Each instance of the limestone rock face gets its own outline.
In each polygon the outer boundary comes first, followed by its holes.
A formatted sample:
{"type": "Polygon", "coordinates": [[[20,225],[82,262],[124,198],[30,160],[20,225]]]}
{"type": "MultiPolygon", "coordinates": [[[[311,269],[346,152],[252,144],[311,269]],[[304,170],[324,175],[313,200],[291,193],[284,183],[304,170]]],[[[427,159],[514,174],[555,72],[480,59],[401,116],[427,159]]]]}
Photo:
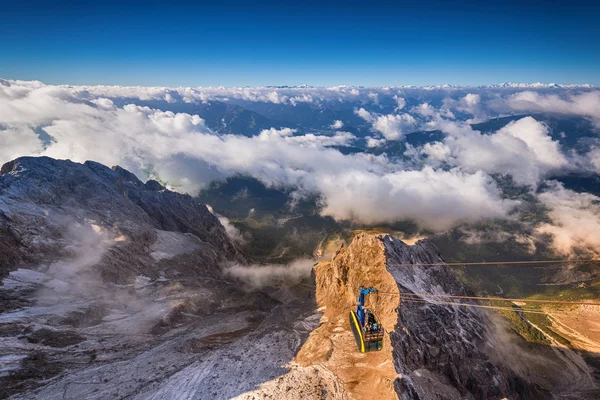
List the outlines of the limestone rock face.
{"type": "Polygon", "coordinates": [[[410,246],[390,235],[378,236],[362,234],[354,238],[349,246],[340,248],[331,261],[321,262],[315,267],[317,303],[324,308],[324,324],[313,333],[299,354],[298,359],[306,365],[314,363],[328,367],[341,379],[351,396],[366,399],[369,393],[379,393],[381,398],[424,399],[551,398],[550,394],[520,377],[506,366],[491,360],[484,349],[490,334],[487,329],[491,324],[485,313],[476,307],[453,306],[451,300],[435,297],[405,297],[405,302],[401,301],[403,294],[466,295],[466,291],[450,268],[439,266],[415,266],[410,264],[444,264],[435,246],[425,239],[410,246]],[[359,286],[372,286],[380,290],[378,295],[369,295],[367,305],[377,313],[387,333],[383,351],[363,354],[357,352],[347,318],[349,310],[355,306],[359,286]]]}
{"type": "Polygon", "coordinates": [[[337,400],[345,398],[335,377],[317,368],[287,367],[310,329],[314,328],[314,305],[300,290],[290,291],[285,304],[261,292],[246,292],[239,283],[223,275],[221,265],[231,263],[245,265],[247,261],[231,242],[219,220],[190,196],[169,191],[155,181],[143,183],[121,167],[109,168],[95,162],[77,163],[43,157],[23,157],[3,165],[0,181],[0,319],[0,398],[37,399],[177,398],[202,399],[258,398],[252,392],[264,390],[304,399],[322,399],[324,393],[332,393],[337,400]]]}
{"type": "Polygon", "coordinates": [[[343,383],[350,398],[364,399],[372,398],[373,393],[377,393],[377,399],[397,399],[393,383],[397,376],[392,357],[389,335],[384,336],[384,351],[363,354],[359,352],[349,326],[349,312],[356,307],[359,286],[372,286],[387,294],[369,295],[365,304],[375,311],[386,331],[393,331],[396,324],[397,286],[392,277],[386,270],[386,259],[383,244],[375,235],[358,235],[347,248],[342,246],[330,261],[323,261],[315,266],[316,295],[317,303],[324,311],[323,324],[313,332],[299,353],[297,359],[303,365],[320,364],[331,370],[343,383]]]}
{"type": "MultiPolygon", "coordinates": [[[[504,365],[492,362],[484,349],[493,339],[488,329],[492,324],[485,313],[477,307],[452,306],[453,301],[445,298],[433,297],[417,298],[423,302],[405,301],[398,306],[398,324],[391,337],[395,365],[402,378],[395,381],[395,387],[401,399],[424,399],[437,398],[441,399],[528,398],[551,398],[550,394],[533,384],[527,382],[504,365]]],[[[384,236],[381,240],[385,248],[388,270],[397,283],[401,294],[469,295],[450,268],[439,266],[410,266],[410,264],[431,264],[444,263],[435,246],[426,240],[420,241],[410,246],[390,236],[384,236]]]]}
{"type": "Polygon", "coordinates": [[[5,164],[0,171],[0,277],[19,267],[31,267],[37,264],[50,263],[72,255],[73,243],[85,237],[85,226],[102,233],[110,243],[95,266],[105,280],[120,283],[131,282],[137,274],[153,276],[159,273],[161,268],[149,256],[151,245],[157,240],[157,230],[193,235],[202,245],[195,264],[177,271],[178,274],[210,273],[219,262],[230,261],[245,264],[246,260],[235,248],[217,218],[202,204],[197,203],[191,196],[167,190],[155,181],[143,183],[131,173],[118,166],[111,169],[101,164],[89,161],[83,164],[43,157],[23,157],[5,164]]]}

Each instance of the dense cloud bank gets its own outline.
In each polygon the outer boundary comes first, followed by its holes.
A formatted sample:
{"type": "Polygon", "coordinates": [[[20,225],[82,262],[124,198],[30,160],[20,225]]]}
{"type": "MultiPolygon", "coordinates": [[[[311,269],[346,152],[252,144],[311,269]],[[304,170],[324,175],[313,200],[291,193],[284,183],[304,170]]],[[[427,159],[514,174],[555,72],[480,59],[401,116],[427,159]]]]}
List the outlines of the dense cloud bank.
{"type": "MultiPolygon", "coordinates": [[[[285,185],[297,188],[298,194],[320,193],[326,203],[322,213],[341,219],[353,219],[366,223],[378,223],[410,218],[429,230],[440,231],[459,223],[489,218],[511,218],[511,210],[520,203],[518,199],[507,199],[492,178],[492,174],[510,174],[517,184],[528,185],[534,190],[547,178],[564,172],[600,172],[600,142],[592,141],[584,153],[565,151],[548,126],[534,117],[525,116],[485,134],[473,128],[471,123],[499,116],[545,112],[582,117],[600,127],[600,91],[586,86],[507,85],[483,88],[436,87],[368,88],[341,87],[323,88],[161,88],[92,86],[88,87],[52,86],[33,81],[0,81],[0,163],[25,155],[44,155],[81,162],[90,159],[109,165],[121,165],[143,178],[158,178],[193,193],[207,182],[236,174],[249,174],[270,185],[285,185]],[[359,145],[350,120],[331,119],[323,129],[274,126],[250,136],[214,133],[200,116],[150,107],[137,101],[160,100],[167,103],[209,103],[213,101],[267,103],[293,108],[305,103],[323,110],[335,104],[344,104],[353,116],[370,128],[371,136],[364,139],[364,148],[376,148],[404,140],[413,131],[439,129],[441,139],[407,146],[402,158],[364,151],[340,152],[339,147],[359,145]]],[[[540,228],[560,239],[559,251],[568,251],[569,246],[597,243],[600,225],[595,196],[582,197],[563,188],[555,187],[538,197],[549,206],[554,223],[540,228]],[[568,236],[576,221],[566,215],[581,216],[586,213],[589,234],[584,237],[568,236]]]]}

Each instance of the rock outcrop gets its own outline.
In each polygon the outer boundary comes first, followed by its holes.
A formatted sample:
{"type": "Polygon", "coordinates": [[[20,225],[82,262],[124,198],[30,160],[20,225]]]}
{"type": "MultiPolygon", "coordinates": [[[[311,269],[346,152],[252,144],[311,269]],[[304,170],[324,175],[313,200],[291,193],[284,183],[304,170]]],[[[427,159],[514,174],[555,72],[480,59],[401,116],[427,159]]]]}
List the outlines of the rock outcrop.
{"type": "Polygon", "coordinates": [[[263,292],[248,293],[220,272],[222,263],[247,264],[216,217],[192,197],[167,190],[157,181],[144,182],[120,167],[109,168],[92,161],[81,164],[47,158],[22,157],[4,165],[0,171],[0,391],[0,397],[33,398],[245,399],[273,398],[342,400],[349,399],[549,399],[551,394],[514,369],[491,343],[494,335],[489,315],[479,308],[455,305],[455,301],[436,296],[469,294],[451,270],[445,267],[415,265],[444,263],[435,246],[426,240],[410,245],[392,237],[360,234],[348,246],[341,246],[332,259],[315,265],[315,291],[305,282],[292,288],[271,288],[263,292]],[[358,352],[348,321],[349,310],[355,307],[359,286],[375,286],[380,294],[369,296],[367,305],[376,312],[386,331],[383,351],[365,354],[358,352]]]}
{"type": "Polygon", "coordinates": [[[101,230],[111,242],[94,267],[105,280],[118,283],[132,282],[137,274],[156,277],[160,274],[176,273],[185,275],[210,274],[217,270],[219,262],[230,261],[245,264],[245,260],[232,243],[217,218],[202,204],[197,203],[191,196],[167,190],[155,181],[142,182],[129,172],[117,166],[111,169],[98,163],[89,161],[83,164],[43,157],[23,157],[5,164],[0,170],[0,277],[17,268],[46,264],[69,257],[73,251],[72,241],[80,239],[83,233],[81,227],[90,226],[97,231],[101,230]],[[166,269],[150,256],[149,251],[160,230],[192,235],[199,243],[194,262],[180,268],[166,269]]]}
{"type": "Polygon", "coordinates": [[[317,302],[324,310],[323,324],[313,333],[298,355],[298,361],[304,365],[319,364],[329,369],[340,378],[352,398],[367,398],[375,392],[379,398],[434,399],[551,398],[550,394],[539,387],[526,381],[506,366],[491,360],[486,351],[490,322],[482,311],[474,307],[453,306],[450,300],[434,297],[412,297],[401,303],[402,294],[463,295],[467,293],[452,271],[442,266],[415,266],[410,264],[444,264],[433,243],[423,240],[410,246],[391,236],[377,236],[362,234],[354,238],[350,246],[340,248],[331,261],[320,262],[315,268],[317,302]],[[355,306],[359,286],[375,286],[381,293],[371,296],[369,305],[379,316],[387,333],[382,352],[361,354],[357,350],[348,324],[348,311],[355,306]]]}
{"type": "MultiPolygon", "coordinates": [[[[427,399],[431,398],[462,399],[468,398],[477,399],[500,398],[522,399],[533,398],[540,399],[553,397],[539,386],[527,382],[505,365],[492,362],[488,354],[489,342],[495,340],[489,330],[492,324],[485,313],[476,307],[452,306],[454,301],[437,297],[421,297],[422,302],[406,301],[398,306],[398,325],[391,336],[395,366],[401,377],[394,384],[401,399],[427,399]]],[[[387,256],[388,270],[398,284],[401,293],[408,294],[420,293],[438,295],[469,295],[451,269],[441,266],[405,266],[409,264],[425,264],[444,263],[433,244],[427,241],[420,241],[410,246],[387,235],[381,239],[387,256]]]]}
{"type": "Polygon", "coordinates": [[[303,367],[293,364],[294,355],[318,320],[312,297],[302,289],[286,288],[284,296],[272,296],[259,292],[247,293],[240,284],[222,275],[222,263],[247,264],[216,217],[191,197],[170,191],[154,180],[143,183],[122,167],[109,168],[95,162],[77,163],[46,158],[23,157],[2,166],[0,178],[0,262],[2,266],[0,293],[0,398],[91,399],[121,398],[254,399],[268,395],[301,399],[346,398],[340,383],[331,373],[318,367],[303,367]]]}

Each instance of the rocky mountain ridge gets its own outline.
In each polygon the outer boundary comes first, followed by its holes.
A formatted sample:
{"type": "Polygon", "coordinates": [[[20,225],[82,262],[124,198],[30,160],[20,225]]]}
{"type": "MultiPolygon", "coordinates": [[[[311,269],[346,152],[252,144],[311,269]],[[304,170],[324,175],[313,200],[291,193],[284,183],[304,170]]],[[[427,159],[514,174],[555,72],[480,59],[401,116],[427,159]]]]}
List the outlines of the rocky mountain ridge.
{"type": "MultiPolygon", "coordinates": [[[[80,164],[65,160],[56,160],[46,157],[23,157],[5,164],[0,171],[0,262],[3,275],[17,267],[51,262],[69,254],[71,243],[69,234],[83,226],[94,226],[105,231],[107,237],[121,239],[111,245],[96,267],[105,280],[117,283],[132,282],[137,274],[156,276],[161,272],[148,267],[156,262],[149,255],[149,248],[157,239],[159,230],[192,235],[214,250],[201,252],[206,264],[203,269],[217,268],[216,263],[226,260],[247,263],[231,242],[219,221],[205,206],[194,201],[191,196],[170,191],[155,181],[142,182],[129,172],[117,166],[112,169],[91,161],[80,164]]],[[[179,272],[192,274],[192,270],[179,272]]]]}
{"type": "MultiPolygon", "coordinates": [[[[0,399],[13,395],[18,398],[97,398],[133,396],[194,362],[201,355],[212,355],[226,345],[256,329],[280,303],[261,293],[245,293],[238,284],[223,276],[222,264],[246,265],[247,261],[231,242],[218,219],[192,197],[167,190],[155,181],[142,182],[121,167],[109,168],[91,161],[82,164],[43,157],[23,157],[3,165],[0,174],[0,260],[3,280],[0,289],[0,399]],[[75,382],[93,382],[88,385],[75,382]]],[[[267,380],[279,370],[267,368],[267,380]]],[[[266,379],[260,373],[254,380],[266,379]]],[[[242,389],[233,384],[232,392],[242,389]]],[[[248,379],[249,390],[255,381],[248,379]]]]}
{"type": "Polygon", "coordinates": [[[470,295],[451,269],[444,267],[444,260],[431,242],[422,239],[411,246],[389,235],[359,234],[348,247],[342,246],[330,261],[321,261],[315,268],[317,304],[324,310],[322,325],[313,332],[296,357],[302,365],[317,364],[328,368],[340,379],[351,398],[368,398],[373,392],[383,399],[502,399],[594,398],[597,393],[597,384],[588,378],[589,370],[575,358],[563,357],[558,349],[538,349],[535,356],[530,355],[528,350],[515,344],[519,341],[490,313],[471,302],[474,307],[462,306],[456,301],[434,295],[470,295]],[[348,323],[348,311],[354,308],[359,286],[373,286],[381,292],[370,297],[367,304],[379,317],[387,333],[382,352],[362,354],[358,352],[348,323]],[[440,264],[440,266],[419,266],[411,264],[440,264]],[[545,379],[550,370],[554,371],[551,379],[545,379]],[[433,296],[421,297],[417,294],[428,294],[433,296]]]}
{"type": "Polygon", "coordinates": [[[0,398],[53,399],[91,398],[183,399],[357,399],[377,397],[384,399],[499,399],[594,398],[598,393],[589,369],[573,355],[553,347],[537,347],[533,356],[514,344],[514,337],[503,333],[493,314],[434,296],[469,294],[431,242],[424,240],[409,245],[389,235],[357,234],[349,245],[338,248],[331,260],[318,262],[314,268],[314,276],[288,288],[283,285],[250,292],[222,272],[222,265],[248,266],[245,257],[237,250],[217,218],[192,197],[167,190],[156,181],[142,182],[121,167],[109,168],[91,161],[82,164],[47,158],[22,157],[4,165],[0,171],[0,307],[0,398]],[[349,309],[354,308],[359,286],[375,286],[380,293],[367,299],[386,329],[383,352],[358,353],[348,322],[349,309]],[[433,297],[417,297],[425,292],[433,297]]]}

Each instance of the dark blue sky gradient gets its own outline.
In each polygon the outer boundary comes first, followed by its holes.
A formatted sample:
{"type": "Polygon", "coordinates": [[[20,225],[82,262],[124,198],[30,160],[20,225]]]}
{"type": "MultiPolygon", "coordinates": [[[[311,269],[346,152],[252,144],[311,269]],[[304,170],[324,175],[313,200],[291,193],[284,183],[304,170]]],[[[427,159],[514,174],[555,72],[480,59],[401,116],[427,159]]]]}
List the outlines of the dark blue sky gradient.
{"type": "Polygon", "coordinates": [[[308,1],[296,2],[208,1],[180,2],[176,5],[157,1],[0,1],[0,77],[12,79],[38,79],[48,83],[192,86],[197,85],[243,86],[297,84],[327,85],[344,84],[376,86],[413,84],[420,85],[447,83],[469,85],[516,82],[600,83],[600,1],[503,1],[499,2],[467,1],[363,2],[351,1],[308,1]]]}

